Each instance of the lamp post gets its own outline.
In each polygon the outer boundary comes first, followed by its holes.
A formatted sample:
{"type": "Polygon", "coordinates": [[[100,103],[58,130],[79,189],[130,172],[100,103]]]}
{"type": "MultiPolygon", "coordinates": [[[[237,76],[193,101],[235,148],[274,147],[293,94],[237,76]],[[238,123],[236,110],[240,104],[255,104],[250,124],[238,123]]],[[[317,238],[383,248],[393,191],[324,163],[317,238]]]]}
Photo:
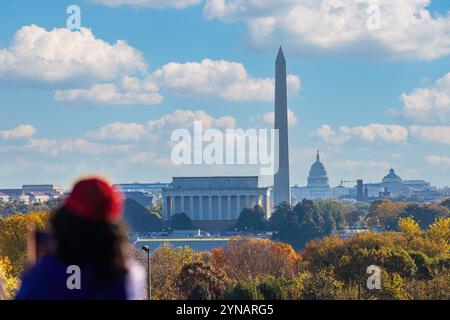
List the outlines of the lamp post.
{"type": "Polygon", "coordinates": [[[150,249],[148,246],[144,245],[141,249],[145,252],[147,253],[147,272],[148,270],[147,279],[148,279],[147,288],[148,300],[151,300],[151,254],[150,249]]]}

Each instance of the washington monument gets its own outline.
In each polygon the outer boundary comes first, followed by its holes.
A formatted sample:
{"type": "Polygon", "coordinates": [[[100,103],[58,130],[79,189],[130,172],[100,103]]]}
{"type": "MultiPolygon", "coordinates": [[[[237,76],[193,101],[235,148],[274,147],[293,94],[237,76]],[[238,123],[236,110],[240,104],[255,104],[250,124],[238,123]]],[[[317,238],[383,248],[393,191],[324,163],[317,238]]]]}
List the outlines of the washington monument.
{"type": "Polygon", "coordinates": [[[284,202],[290,204],[290,190],[289,167],[289,155],[288,132],[288,120],[287,97],[287,85],[286,62],[282,48],[280,47],[275,65],[275,128],[279,133],[279,138],[276,144],[276,150],[278,153],[278,160],[279,168],[274,177],[273,197],[274,205],[278,205],[284,202]]]}

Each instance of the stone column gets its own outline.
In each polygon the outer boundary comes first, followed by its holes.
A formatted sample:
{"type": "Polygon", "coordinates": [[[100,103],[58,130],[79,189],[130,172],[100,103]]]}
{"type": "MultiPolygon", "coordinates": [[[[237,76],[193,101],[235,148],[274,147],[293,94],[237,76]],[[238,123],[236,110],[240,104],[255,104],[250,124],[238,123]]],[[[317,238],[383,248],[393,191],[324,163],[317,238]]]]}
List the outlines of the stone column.
{"type": "Polygon", "coordinates": [[[163,216],[165,220],[168,220],[168,197],[164,197],[163,200],[163,216]]]}
{"type": "Polygon", "coordinates": [[[199,198],[199,220],[204,220],[203,199],[203,195],[200,195],[199,198]]]}
{"type": "Polygon", "coordinates": [[[263,194],[262,199],[262,205],[264,210],[266,214],[266,218],[269,218],[269,211],[267,199],[267,194],[265,194],[267,193],[263,194]]]}
{"type": "Polygon", "coordinates": [[[227,216],[228,220],[232,220],[232,200],[231,202],[232,197],[230,194],[228,197],[228,201],[227,216]]]}
{"type": "Polygon", "coordinates": [[[223,216],[222,199],[222,195],[219,195],[218,198],[218,214],[217,212],[219,220],[223,220],[224,217],[223,216]]]}
{"type": "Polygon", "coordinates": [[[235,217],[233,218],[236,219],[239,217],[241,210],[241,196],[239,195],[237,195],[237,212],[235,217]]]}
{"type": "Polygon", "coordinates": [[[192,196],[189,196],[190,202],[190,215],[192,220],[194,220],[195,216],[194,207],[194,196],[190,195],[192,196]]]}
{"type": "Polygon", "coordinates": [[[212,220],[212,197],[210,194],[208,197],[209,205],[208,220],[212,220]]]}
{"type": "Polygon", "coordinates": [[[186,214],[187,214],[185,210],[185,196],[183,196],[185,195],[181,196],[180,204],[181,208],[181,212],[185,213],[186,214]]]}

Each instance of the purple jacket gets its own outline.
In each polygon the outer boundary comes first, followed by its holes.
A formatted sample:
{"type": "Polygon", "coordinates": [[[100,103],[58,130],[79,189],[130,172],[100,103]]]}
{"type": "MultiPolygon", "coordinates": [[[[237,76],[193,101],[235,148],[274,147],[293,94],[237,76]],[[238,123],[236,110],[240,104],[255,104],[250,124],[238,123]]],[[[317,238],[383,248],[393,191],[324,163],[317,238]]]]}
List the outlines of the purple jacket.
{"type": "Polygon", "coordinates": [[[73,273],[67,273],[69,265],[60,261],[55,255],[48,255],[39,260],[37,264],[28,272],[23,277],[21,287],[16,297],[17,300],[139,300],[143,298],[146,276],[143,268],[131,260],[127,262],[128,270],[128,274],[122,278],[112,282],[99,288],[94,285],[96,277],[96,272],[90,266],[80,266],[80,289],[74,289],[70,290],[67,284],[68,279],[73,273]]]}

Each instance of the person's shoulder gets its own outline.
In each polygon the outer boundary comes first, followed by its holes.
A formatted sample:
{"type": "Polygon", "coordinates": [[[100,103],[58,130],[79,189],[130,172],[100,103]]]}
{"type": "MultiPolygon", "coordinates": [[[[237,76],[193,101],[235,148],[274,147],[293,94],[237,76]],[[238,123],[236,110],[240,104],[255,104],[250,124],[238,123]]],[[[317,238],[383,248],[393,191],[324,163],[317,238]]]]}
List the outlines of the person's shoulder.
{"type": "Polygon", "coordinates": [[[16,299],[30,299],[44,297],[48,290],[63,280],[66,273],[65,265],[54,255],[48,255],[39,259],[34,266],[28,269],[23,276],[21,286],[16,299]]]}

